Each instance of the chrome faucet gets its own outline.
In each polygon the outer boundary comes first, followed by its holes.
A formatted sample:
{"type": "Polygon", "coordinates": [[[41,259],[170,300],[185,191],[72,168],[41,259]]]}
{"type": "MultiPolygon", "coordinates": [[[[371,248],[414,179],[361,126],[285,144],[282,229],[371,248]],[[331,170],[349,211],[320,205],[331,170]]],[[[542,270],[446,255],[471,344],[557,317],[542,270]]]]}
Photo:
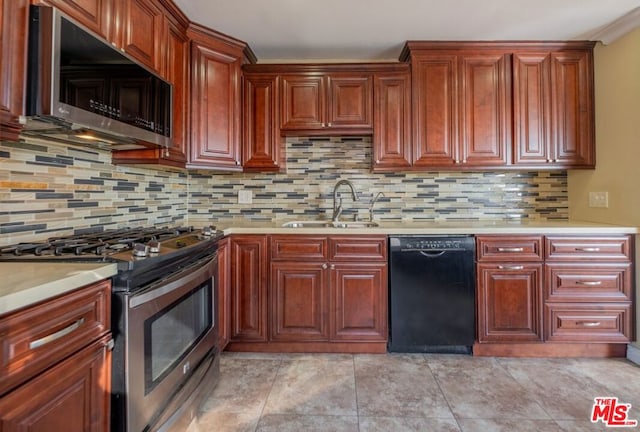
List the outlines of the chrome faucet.
{"type": "Polygon", "coordinates": [[[339,218],[343,211],[342,204],[342,197],[340,197],[339,204],[337,203],[338,197],[338,189],[343,185],[347,185],[351,190],[353,200],[356,201],[358,200],[356,192],[353,184],[348,180],[342,180],[338,181],[334,187],[333,194],[333,211],[332,222],[338,222],[339,218]]]}
{"type": "Polygon", "coordinates": [[[376,194],[371,203],[369,209],[369,221],[373,223],[374,211],[374,207],[375,203],[379,200],[380,197],[384,197],[385,196],[383,192],[381,191],[376,194]]]}

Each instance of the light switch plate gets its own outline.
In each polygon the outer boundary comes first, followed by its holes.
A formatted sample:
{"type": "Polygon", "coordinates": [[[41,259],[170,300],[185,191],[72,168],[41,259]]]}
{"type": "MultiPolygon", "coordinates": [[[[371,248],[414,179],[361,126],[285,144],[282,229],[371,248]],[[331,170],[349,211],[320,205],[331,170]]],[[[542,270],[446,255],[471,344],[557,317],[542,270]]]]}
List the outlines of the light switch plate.
{"type": "Polygon", "coordinates": [[[238,193],[238,203],[241,204],[251,204],[252,202],[252,191],[250,190],[239,190],[238,193]]]}
{"type": "Polygon", "coordinates": [[[589,207],[608,208],[608,192],[589,192],[589,207]]]}

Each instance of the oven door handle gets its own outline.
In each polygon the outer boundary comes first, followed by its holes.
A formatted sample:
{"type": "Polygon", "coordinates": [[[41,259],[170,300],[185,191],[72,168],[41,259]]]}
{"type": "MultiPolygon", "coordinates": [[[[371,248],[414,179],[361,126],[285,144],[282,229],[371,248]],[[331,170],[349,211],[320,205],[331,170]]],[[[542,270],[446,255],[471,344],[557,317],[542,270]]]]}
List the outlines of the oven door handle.
{"type": "Polygon", "coordinates": [[[214,273],[211,266],[217,259],[217,253],[203,264],[196,266],[190,266],[183,269],[177,274],[161,282],[157,287],[132,296],[129,301],[129,307],[133,308],[152,301],[180,287],[187,286],[194,281],[201,281],[207,278],[212,278],[214,273]]]}

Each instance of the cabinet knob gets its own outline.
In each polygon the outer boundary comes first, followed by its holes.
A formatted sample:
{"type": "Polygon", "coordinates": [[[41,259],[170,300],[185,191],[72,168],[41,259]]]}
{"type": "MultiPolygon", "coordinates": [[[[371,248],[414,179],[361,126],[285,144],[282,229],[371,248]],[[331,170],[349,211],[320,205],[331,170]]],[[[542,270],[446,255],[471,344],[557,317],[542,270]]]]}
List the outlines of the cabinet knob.
{"type": "Polygon", "coordinates": [[[236,165],[240,165],[240,161],[236,160],[235,163],[236,165]]]}
{"type": "Polygon", "coordinates": [[[551,159],[547,159],[547,163],[551,163],[554,161],[551,159]]]}
{"type": "Polygon", "coordinates": [[[323,269],[327,269],[328,267],[328,266],[325,262],[322,266],[323,269]]]}
{"type": "Polygon", "coordinates": [[[335,265],[333,264],[331,264],[330,267],[332,270],[335,269],[335,265]]]}
{"type": "Polygon", "coordinates": [[[328,123],[327,124],[328,127],[332,127],[332,123],[330,122],[328,123]]]}
{"type": "Polygon", "coordinates": [[[375,164],[379,164],[380,163],[379,159],[376,159],[375,162],[375,164]]]}

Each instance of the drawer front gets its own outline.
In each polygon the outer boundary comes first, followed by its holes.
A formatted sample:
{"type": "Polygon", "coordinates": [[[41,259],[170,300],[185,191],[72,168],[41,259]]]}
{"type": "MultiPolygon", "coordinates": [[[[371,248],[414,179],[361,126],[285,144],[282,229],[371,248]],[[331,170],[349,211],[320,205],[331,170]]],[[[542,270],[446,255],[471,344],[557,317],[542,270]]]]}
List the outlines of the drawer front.
{"type": "Polygon", "coordinates": [[[283,236],[271,236],[270,247],[272,260],[297,260],[301,259],[314,260],[327,260],[327,236],[321,236],[281,235],[283,236]]]}
{"type": "Polygon", "coordinates": [[[551,301],[631,301],[632,273],[630,264],[577,264],[551,263],[546,265],[546,300],[551,301]]]}
{"type": "Polygon", "coordinates": [[[331,261],[352,261],[355,259],[365,259],[368,261],[387,261],[387,237],[338,236],[329,238],[329,257],[331,261]]]}
{"type": "Polygon", "coordinates": [[[624,261],[630,260],[631,255],[630,238],[627,236],[605,237],[564,237],[546,236],[546,258],[549,260],[569,260],[573,261],[585,259],[613,260],[624,261]]]}
{"type": "Polygon", "coordinates": [[[545,305],[545,316],[546,340],[562,342],[624,343],[631,341],[631,303],[587,304],[554,303],[545,305]]]}
{"type": "Polygon", "coordinates": [[[476,236],[477,246],[477,257],[479,261],[541,261],[543,258],[542,245],[542,236],[476,236]]]}
{"type": "Polygon", "coordinates": [[[104,281],[66,294],[41,304],[7,316],[0,320],[0,395],[4,393],[87,345],[110,331],[110,304],[111,286],[110,281],[104,281]]]}

